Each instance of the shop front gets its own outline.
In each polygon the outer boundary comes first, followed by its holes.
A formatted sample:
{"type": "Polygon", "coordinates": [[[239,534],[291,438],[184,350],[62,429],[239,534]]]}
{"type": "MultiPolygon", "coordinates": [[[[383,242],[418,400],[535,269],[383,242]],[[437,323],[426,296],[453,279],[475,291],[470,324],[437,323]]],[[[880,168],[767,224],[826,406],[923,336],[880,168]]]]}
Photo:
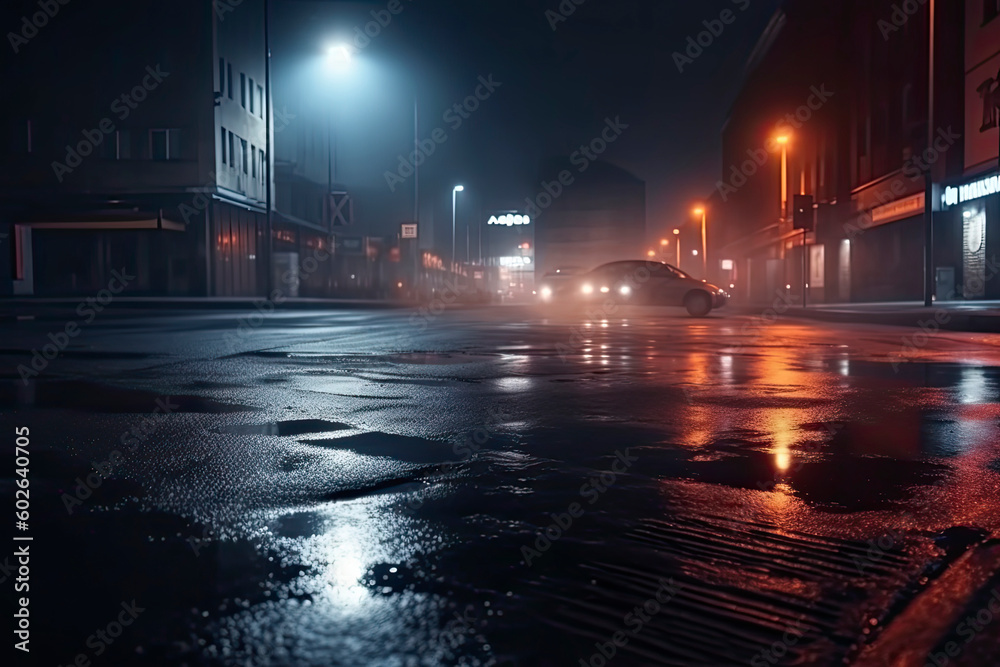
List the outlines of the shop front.
{"type": "MultiPolygon", "coordinates": [[[[946,185],[940,194],[940,217],[945,226],[949,227],[959,243],[960,251],[957,255],[954,288],[955,298],[961,300],[989,300],[1000,299],[1000,173],[989,173],[946,185]]],[[[939,261],[939,300],[944,300],[948,297],[941,292],[941,269],[939,261]]]]}

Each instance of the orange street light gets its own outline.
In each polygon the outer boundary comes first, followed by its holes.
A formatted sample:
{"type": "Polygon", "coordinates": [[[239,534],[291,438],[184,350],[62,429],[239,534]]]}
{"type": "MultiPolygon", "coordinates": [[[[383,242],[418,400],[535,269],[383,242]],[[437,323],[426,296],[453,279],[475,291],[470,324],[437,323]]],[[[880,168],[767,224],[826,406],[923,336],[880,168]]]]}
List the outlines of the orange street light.
{"type": "Polygon", "coordinates": [[[701,217],[701,230],[702,250],[701,254],[703,267],[703,278],[707,278],[707,212],[705,207],[698,207],[693,210],[694,215],[701,217]]]}
{"type": "Polygon", "coordinates": [[[647,256],[651,258],[653,258],[656,256],[656,252],[652,249],[647,252],[647,256]]]}
{"type": "Polygon", "coordinates": [[[783,221],[787,218],[788,206],[788,193],[787,189],[788,171],[787,150],[790,137],[784,134],[775,137],[775,141],[781,146],[782,155],[781,164],[781,216],[783,221]]]}
{"type": "Polygon", "coordinates": [[[669,245],[669,240],[667,239],[661,239],[660,243],[661,247],[665,247],[669,245]]]}

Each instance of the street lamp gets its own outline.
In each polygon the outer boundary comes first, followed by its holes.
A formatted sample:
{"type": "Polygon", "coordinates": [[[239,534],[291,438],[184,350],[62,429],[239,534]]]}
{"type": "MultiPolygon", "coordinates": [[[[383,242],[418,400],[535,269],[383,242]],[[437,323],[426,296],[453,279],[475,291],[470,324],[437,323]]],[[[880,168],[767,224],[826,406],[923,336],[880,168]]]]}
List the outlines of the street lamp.
{"type": "Polygon", "coordinates": [[[694,209],[693,213],[697,216],[701,216],[702,255],[703,271],[703,278],[708,279],[707,270],[707,210],[703,207],[698,208],[694,209]]]}
{"type": "Polygon", "coordinates": [[[653,250],[651,249],[647,252],[647,256],[650,258],[655,258],[656,254],[657,253],[653,250]]]}
{"type": "Polygon", "coordinates": [[[782,152],[781,167],[781,218],[783,223],[787,217],[787,203],[788,199],[787,182],[787,148],[790,138],[788,135],[780,135],[775,139],[781,147],[782,152]]]}
{"type": "MultiPolygon", "coordinates": [[[[334,111],[332,103],[328,109],[327,120],[328,158],[328,186],[325,198],[324,206],[329,217],[328,223],[332,229],[333,224],[331,198],[333,190],[333,185],[336,179],[336,163],[337,141],[333,119],[334,111]]],[[[327,67],[332,71],[338,74],[343,74],[353,67],[353,52],[348,44],[340,43],[327,48],[327,67]]]]}
{"type": "Polygon", "coordinates": [[[452,237],[451,260],[452,264],[455,265],[455,238],[456,222],[457,200],[457,193],[464,191],[464,186],[458,185],[453,188],[453,214],[452,237]]]}
{"type": "Polygon", "coordinates": [[[673,231],[673,235],[677,236],[676,242],[676,254],[677,268],[680,269],[681,267],[681,249],[680,230],[675,228],[673,231]]]}

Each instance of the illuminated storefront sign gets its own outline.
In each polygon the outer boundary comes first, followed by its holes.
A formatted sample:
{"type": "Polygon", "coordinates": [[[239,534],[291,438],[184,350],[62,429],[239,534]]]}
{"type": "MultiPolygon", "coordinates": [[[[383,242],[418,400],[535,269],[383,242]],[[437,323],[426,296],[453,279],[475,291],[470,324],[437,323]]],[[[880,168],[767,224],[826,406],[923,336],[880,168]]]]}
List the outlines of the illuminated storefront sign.
{"type": "Polygon", "coordinates": [[[511,257],[499,257],[499,265],[503,267],[518,268],[528,266],[532,264],[532,258],[528,257],[523,257],[513,256],[511,257]]]}
{"type": "Polygon", "coordinates": [[[979,199],[1000,193],[1000,175],[994,175],[957,187],[947,187],[942,196],[942,202],[944,206],[951,206],[979,199]]]}
{"type": "Polygon", "coordinates": [[[487,225],[506,226],[508,227],[517,226],[529,225],[531,221],[530,217],[526,215],[514,214],[507,214],[503,215],[495,215],[490,218],[487,225]]]}

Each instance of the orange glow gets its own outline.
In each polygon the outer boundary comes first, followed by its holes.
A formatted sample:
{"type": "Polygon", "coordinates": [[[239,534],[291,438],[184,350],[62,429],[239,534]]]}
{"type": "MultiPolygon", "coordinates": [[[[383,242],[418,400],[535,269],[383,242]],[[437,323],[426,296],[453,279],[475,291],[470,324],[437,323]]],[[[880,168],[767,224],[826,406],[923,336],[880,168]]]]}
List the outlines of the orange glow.
{"type": "Polygon", "coordinates": [[[775,138],[775,139],[778,143],[783,145],[788,143],[790,139],[790,137],[786,135],[781,135],[775,138]]]}
{"type": "Polygon", "coordinates": [[[656,254],[654,250],[649,250],[647,254],[649,258],[655,257],[656,254]]]}
{"type": "Polygon", "coordinates": [[[667,239],[661,239],[660,244],[665,247],[669,245],[669,240],[667,239]]]}
{"type": "Polygon", "coordinates": [[[673,232],[674,235],[678,235],[680,234],[680,230],[678,229],[674,229],[673,232]]]}
{"type": "Polygon", "coordinates": [[[699,208],[695,208],[692,213],[697,216],[701,216],[705,214],[705,209],[700,207],[699,208]]]}

